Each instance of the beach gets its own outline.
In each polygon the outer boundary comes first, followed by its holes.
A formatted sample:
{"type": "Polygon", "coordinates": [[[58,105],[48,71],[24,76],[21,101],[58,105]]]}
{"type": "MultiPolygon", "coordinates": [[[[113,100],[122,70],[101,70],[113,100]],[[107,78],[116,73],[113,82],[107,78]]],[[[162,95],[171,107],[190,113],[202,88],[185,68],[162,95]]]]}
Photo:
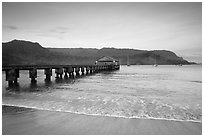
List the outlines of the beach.
{"type": "Polygon", "coordinates": [[[101,116],[95,116],[62,112],[32,109],[33,108],[27,108],[11,106],[7,106],[3,105],[2,108],[2,134],[5,135],[202,135],[202,122],[177,121],[163,120],[139,119],[133,119],[113,117],[101,116]]]}

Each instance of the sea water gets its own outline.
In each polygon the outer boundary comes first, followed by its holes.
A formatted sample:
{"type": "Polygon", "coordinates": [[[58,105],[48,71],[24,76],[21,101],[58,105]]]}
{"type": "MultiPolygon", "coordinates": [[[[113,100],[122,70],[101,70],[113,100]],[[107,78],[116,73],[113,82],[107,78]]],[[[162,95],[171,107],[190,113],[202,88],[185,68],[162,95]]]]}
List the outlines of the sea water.
{"type": "Polygon", "coordinates": [[[68,112],[80,114],[106,116],[129,118],[154,119],[160,119],[182,121],[187,121],[202,122],[202,65],[196,65],[176,66],[172,65],[160,65],[156,67],[149,65],[134,65],[130,66],[121,66],[120,70],[109,72],[104,71],[104,72],[94,74],[80,77],[80,78],[56,80],[54,75],[54,69],[51,82],[44,82],[45,76],[43,70],[38,70],[37,84],[31,84],[29,77],[29,72],[24,70],[20,71],[20,77],[18,80],[19,84],[13,87],[8,87],[8,84],[5,80],[5,72],[2,72],[2,104],[16,106],[63,112],[68,112]]]}

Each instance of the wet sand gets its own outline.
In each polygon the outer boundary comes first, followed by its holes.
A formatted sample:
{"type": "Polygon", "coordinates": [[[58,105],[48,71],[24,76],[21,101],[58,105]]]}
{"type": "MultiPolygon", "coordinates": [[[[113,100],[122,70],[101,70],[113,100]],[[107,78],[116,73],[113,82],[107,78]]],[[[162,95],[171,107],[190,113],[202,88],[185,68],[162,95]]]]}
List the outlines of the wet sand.
{"type": "Polygon", "coordinates": [[[2,106],[2,135],[44,135],[42,134],[50,135],[109,135],[193,135],[202,134],[202,123],[194,122],[169,121],[167,120],[157,120],[135,119],[131,119],[111,117],[95,116],[58,112],[32,109],[17,107],[6,106],[2,106]]]}

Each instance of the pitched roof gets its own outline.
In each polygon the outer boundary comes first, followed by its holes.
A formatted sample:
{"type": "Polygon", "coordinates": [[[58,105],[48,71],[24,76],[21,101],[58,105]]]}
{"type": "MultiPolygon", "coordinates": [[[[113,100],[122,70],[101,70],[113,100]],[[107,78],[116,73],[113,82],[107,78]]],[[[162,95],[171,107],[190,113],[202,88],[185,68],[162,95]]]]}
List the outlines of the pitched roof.
{"type": "Polygon", "coordinates": [[[108,56],[104,56],[106,57],[103,57],[97,60],[100,62],[109,62],[118,61],[118,60],[108,56]]]}

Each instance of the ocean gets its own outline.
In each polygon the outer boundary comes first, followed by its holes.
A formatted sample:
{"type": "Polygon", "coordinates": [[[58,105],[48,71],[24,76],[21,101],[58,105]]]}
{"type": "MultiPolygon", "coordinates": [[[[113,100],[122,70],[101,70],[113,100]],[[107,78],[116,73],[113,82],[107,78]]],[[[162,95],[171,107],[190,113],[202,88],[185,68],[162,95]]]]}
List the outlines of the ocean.
{"type": "Polygon", "coordinates": [[[90,75],[81,76],[80,78],[56,80],[55,78],[54,69],[53,72],[52,79],[50,83],[44,81],[45,77],[43,70],[38,70],[37,84],[31,84],[29,76],[29,72],[24,70],[20,71],[20,77],[18,80],[19,84],[14,87],[8,87],[8,83],[5,80],[5,72],[2,72],[2,104],[5,105],[33,108],[43,110],[74,113],[79,114],[129,118],[150,119],[159,119],[181,121],[185,121],[202,122],[202,65],[185,65],[181,66],[167,65],[160,65],[156,67],[149,65],[139,65],[125,66],[121,65],[120,70],[109,72],[102,72],[90,75]]]}

